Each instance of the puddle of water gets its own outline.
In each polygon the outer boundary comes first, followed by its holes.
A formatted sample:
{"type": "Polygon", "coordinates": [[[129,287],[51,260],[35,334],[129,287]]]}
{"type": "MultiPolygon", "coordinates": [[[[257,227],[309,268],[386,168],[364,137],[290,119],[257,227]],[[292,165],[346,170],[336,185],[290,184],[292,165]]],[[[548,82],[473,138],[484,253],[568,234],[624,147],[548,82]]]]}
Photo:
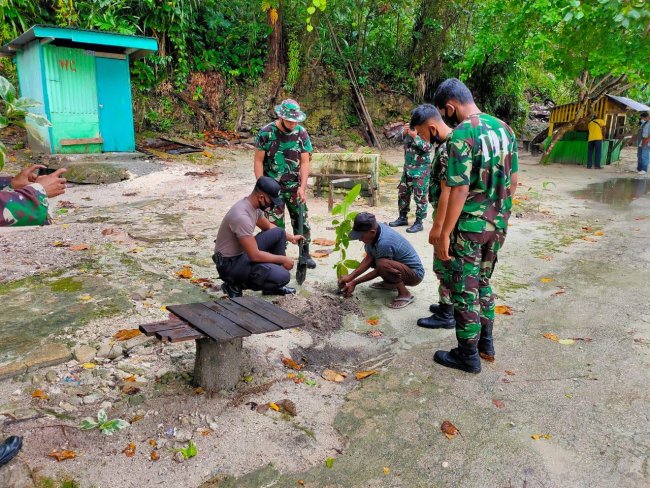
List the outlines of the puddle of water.
{"type": "Polygon", "coordinates": [[[628,207],[632,201],[643,198],[649,198],[650,184],[650,179],[644,178],[619,178],[590,184],[584,189],[572,192],[573,196],[577,198],[589,200],[608,204],[613,207],[619,209],[624,209],[628,207]]]}

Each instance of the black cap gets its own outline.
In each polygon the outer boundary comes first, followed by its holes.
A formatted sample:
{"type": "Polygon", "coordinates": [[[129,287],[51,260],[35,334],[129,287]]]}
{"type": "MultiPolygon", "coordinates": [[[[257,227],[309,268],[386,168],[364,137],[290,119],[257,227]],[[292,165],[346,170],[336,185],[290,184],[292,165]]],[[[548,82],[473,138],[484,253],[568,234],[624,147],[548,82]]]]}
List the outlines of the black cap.
{"type": "Polygon", "coordinates": [[[349,235],[350,239],[355,240],[359,240],[364,233],[371,230],[377,226],[377,222],[375,217],[373,214],[366,212],[361,212],[355,217],[354,221],[353,228],[349,235]]]}
{"type": "Polygon", "coordinates": [[[261,176],[256,183],[255,189],[264,193],[270,197],[272,201],[275,206],[280,206],[283,202],[280,196],[280,186],[278,182],[272,178],[267,176],[261,176]]]}
{"type": "Polygon", "coordinates": [[[641,112],[640,117],[648,117],[649,115],[649,113],[645,111],[643,112],[641,112]]]}

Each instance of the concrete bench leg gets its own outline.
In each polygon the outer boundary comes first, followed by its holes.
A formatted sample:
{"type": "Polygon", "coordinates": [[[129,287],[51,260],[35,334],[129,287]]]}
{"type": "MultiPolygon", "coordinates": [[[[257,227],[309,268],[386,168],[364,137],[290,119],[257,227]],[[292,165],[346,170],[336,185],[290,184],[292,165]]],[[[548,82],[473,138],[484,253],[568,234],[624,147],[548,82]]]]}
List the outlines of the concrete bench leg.
{"type": "Polygon", "coordinates": [[[237,338],[227,342],[217,342],[208,338],[196,339],[196,354],[194,374],[194,382],[208,391],[230,390],[234,388],[241,378],[242,342],[242,338],[237,338]]]}

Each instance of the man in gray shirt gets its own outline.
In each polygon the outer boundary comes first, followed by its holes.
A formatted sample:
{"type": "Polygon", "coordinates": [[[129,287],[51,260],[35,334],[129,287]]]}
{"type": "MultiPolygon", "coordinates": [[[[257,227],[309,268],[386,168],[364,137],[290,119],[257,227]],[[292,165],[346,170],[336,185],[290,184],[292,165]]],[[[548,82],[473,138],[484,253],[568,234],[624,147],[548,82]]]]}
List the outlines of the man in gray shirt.
{"type": "Polygon", "coordinates": [[[233,205],[222,220],[215,242],[215,252],[213,256],[220,277],[223,281],[222,290],[231,298],[242,295],[242,289],[262,290],[265,295],[285,295],[295,293],[295,289],[287,286],[294,263],[292,258],[286,256],[286,241],[296,244],[302,240],[303,236],[293,235],[269,222],[264,216],[265,211],[280,203],[280,186],[273,178],[262,176],[258,180],[252,193],[233,205]],[[260,228],[261,232],[254,236],[256,227],[260,228]]]}
{"type": "Polygon", "coordinates": [[[408,240],[386,224],[378,224],[374,215],[363,211],[355,217],[353,229],[350,235],[350,239],[362,241],[365,245],[366,255],[356,270],[348,275],[339,278],[338,283],[340,291],[348,296],[353,295],[356,285],[380,277],[384,280],[370,286],[376,289],[397,290],[398,294],[389,307],[395,309],[404,308],[414,301],[415,297],[408,292],[407,286],[416,286],[421,282],[425,274],[423,265],[417,253],[408,240]],[[373,271],[366,273],[372,267],[373,271]]]}

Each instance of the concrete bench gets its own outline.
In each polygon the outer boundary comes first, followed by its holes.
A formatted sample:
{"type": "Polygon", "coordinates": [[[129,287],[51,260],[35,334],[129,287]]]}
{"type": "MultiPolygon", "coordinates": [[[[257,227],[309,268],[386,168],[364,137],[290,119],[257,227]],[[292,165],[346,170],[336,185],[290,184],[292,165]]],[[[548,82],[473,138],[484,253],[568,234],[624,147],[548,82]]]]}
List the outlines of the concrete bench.
{"type": "Polygon", "coordinates": [[[241,378],[242,341],[244,337],[303,326],[305,321],[260,298],[250,296],[180,305],[173,305],[166,307],[175,317],[168,320],[142,325],[138,328],[147,336],[154,336],[163,341],[172,343],[190,340],[196,340],[196,356],[194,370],[194,382],[208,391],[234,388],[241,378]]]}

